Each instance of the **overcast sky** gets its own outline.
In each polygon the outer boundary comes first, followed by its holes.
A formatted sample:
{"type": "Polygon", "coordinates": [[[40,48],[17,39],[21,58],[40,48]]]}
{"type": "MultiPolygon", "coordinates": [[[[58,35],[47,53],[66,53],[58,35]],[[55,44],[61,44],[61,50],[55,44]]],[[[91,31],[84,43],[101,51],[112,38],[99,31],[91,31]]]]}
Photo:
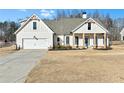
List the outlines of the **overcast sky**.
{"type": "MultiPolygon", "coordinates": [[[[35,13],[36,14],[41,18],[43,18],[41,19],[45,18],[51,19],[56,16],[56,13],[57,9],[29,9],[31,10],[27,9],[29,10],[25,9],[0,9],[0,21],[10,20],[11,21],[18,21],[18,19],[25,19],[23,18],[28,17],[35,13]]],[[[124,9],[119,10],[121,9],[98,9],[99,13],[104,14],[108,14],[109,13],[112,18],[115,18],[124,17],[124,9]]],[[[91,9],[86,9],[84,10],[88,13],[92,13],[97,10],[91,9]]]]}

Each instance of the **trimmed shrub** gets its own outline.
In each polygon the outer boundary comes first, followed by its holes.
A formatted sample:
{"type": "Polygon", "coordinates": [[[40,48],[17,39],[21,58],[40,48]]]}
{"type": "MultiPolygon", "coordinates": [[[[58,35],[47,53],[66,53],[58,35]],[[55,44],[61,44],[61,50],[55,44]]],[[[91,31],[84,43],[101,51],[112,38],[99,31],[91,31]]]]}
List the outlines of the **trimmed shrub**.
{"type": "Polygon", "coordinates": [[[56,46],[52,49],[59,50],[69,50],[73,48],[70,46],[57,45],[58,46],[56,46]]]}

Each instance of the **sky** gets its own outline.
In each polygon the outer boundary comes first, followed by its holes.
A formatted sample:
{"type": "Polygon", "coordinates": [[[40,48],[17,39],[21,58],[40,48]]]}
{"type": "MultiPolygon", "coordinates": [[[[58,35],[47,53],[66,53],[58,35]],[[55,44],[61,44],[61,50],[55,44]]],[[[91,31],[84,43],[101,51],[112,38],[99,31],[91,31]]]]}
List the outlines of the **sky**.
{"type": "MultiPolygon", "coordinates": [[[[0,21],[2,21],[2,22],[7,20],[8,21],[14,21],[18,22],[19,19],[26,19],[24,18],[29,17],[33,14],[37,14],[41,19],[51,19],[56,16],[57,9],[0,9],[0,21]]],[[[124,17],[124,9],[97,9],[98,10],[100,14],[110,14],[110,15],[113,19],[117,18],[121,18],[124,17]]],[[[84,9],[85,12],[86,10],[87,14],[89,13],[92,13],[96,11],[96,9],[84,9]]]]}

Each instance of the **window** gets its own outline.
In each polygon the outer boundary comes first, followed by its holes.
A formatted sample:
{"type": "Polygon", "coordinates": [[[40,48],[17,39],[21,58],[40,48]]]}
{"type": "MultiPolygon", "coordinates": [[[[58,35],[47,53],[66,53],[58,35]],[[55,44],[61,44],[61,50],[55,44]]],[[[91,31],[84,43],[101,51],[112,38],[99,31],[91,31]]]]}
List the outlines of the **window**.
{"type": "Polygon", "coordinates": [[[91,23],[88,23],[88,30],[91,30],[91,23]]]}
{"type": "Polygon", "coordinates": [[[123,39],[124,41],[124,37],[123,35],[123,39]]]}
{"type": "Polygon", "coordinates": [[[78,47],[79,41],[77,35],[75,38],[75,43],[78,47]]]}
{"type": "Polygon", "coordinates": [[[69,37],[67,35],[66,40],[66,44],[69,44],[69,37]]]}
{"type": "Polygon", "coordinates": [[[57,38],[57,42],[60,42],[60,38],[58,36],[57,38]]]}
{"type": "Polygon", "coordinates": [[[61,38],[57,37],[57,43],[60,47],[60,39],[61,38]]]}
{"type": "Polygon", "coordinates": [[[37,23],[35,22],[33,22],[33,30],[36,30],[37,28],[37,23]]]}

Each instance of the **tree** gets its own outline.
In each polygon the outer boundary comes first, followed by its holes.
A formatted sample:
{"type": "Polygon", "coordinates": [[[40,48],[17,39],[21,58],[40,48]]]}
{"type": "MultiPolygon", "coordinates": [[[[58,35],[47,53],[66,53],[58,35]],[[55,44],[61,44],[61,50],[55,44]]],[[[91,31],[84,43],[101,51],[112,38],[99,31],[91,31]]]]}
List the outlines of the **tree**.
{"type": "Polygon", "coordinates": [[[113,25],[113,21],[109,14],[107,14],[105,18],[105,22],[104,20],[106,28],[109,30],[113,25]]]}
{"type": "Polygon", "coordinates": [[[100,18],[100,14],[98,10],[96,10],[93,14],[93,18],[98,18],[99,19],[100,18]]]}
{"type": "Polygon", "coordinates": [[[0,22],[0,38],[1,40],[14,41],[15,39],[14,33],[17,29],[19,26],[18,24],[13,21],[12,22],[8,21],[4,21],[6,22],[0,22]]]}

